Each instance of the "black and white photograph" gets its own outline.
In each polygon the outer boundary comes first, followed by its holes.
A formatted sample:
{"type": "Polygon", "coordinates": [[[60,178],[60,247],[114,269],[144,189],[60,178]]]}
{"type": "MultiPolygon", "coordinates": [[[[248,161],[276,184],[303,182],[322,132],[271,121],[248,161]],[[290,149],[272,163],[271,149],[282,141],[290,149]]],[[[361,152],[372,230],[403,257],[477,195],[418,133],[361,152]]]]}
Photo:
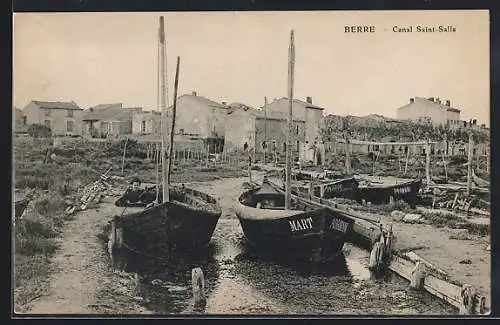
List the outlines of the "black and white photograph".
{"type": "Polygon", "coordinates": [[[343,316],[433,316],[490,315],[491,303],[490,11],[486,10],[414,10],[348,11],[25,12],[12,14],[12,240],[12,314],[39,317],[59,315],[136,316],[343,316]]]}

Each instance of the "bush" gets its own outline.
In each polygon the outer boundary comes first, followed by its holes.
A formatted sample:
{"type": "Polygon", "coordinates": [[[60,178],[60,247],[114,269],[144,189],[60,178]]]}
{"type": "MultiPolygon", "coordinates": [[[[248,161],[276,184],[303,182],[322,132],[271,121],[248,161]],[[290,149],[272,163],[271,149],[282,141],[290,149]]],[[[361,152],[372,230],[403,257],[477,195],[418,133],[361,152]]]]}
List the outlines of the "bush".
{"type": "Polygon", "coordinates": [[[43,137],[50,137],[51,135],[51,129],[44,125],[36,124],[32,124],[28,126],[27,131],[27,132],[30,136],[38,138],[43,137]]]}

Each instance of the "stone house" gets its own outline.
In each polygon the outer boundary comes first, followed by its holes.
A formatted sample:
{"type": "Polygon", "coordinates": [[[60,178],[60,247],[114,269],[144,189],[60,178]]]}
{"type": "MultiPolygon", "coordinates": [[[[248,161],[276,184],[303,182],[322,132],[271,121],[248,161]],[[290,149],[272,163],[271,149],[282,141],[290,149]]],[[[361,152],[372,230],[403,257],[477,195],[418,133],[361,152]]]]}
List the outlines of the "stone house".
{"type": "Polygon", "coordinates": [[[24,112],[26,125],[37,124],[46,126],[51,129],[52,135],[60,136],[69,135],[82,135],[82,125],[83,109],[78,106],[75,102],[59,102],[37,101],[31,101],[23,110],[24,112]]]}
{"type": "MultiPolygon", "coordinates": [[[[252,151],[263,152],[265,147],[269,153],[275,148],[277,152],[285,152],[286,148],[287,120],[286,115],[279,112],[268,112],[265,114],[263,110],[252,108],[243,104],[234,103],[230,105],[226,120],[225,147],[239,150],[247,148],[252,151]]],[[[305,142],[305,121],[296,117],[293,122],[294,136],[292,140],[293,145],[292,151],[296,152],[300,151],[300,143],[305,142]]]]}
{"type": "MultiPolygon", "coordinates": [[[[324,115],[324,108],[318,106],[313,104],[312,97],[307,97],[305,101],[298,99],[293,99],[292,104],[292,111],[294,120],[304,121],[305,125],[305,141],[308,143],[321,142],[320,130],[323,128],[324,120],[323,113],[324,115]]],[[[289,108],[289,102],[288,98],[284,97],[279,99],[275,99],[267,105],[267,112],[273,112],[287,116],[289,108]]]]}
{"type": "Polygon", "coordinates": [[[137,107],[123,107],[121,103],[116,104],[102,104],[89,108],[85,113],[82,119],[83,123],[83,136],[102,138],[118,137],[122,135],[132,134],[132,124],[133,114],[141,112],[143,108],[137,107]]]}
{"type": "Polygon", "coordinates": [[[447,100],[442,104],[441,99],[432,97],[426,98],[418,97],[410,98],[409,103],[401,107],[397,108],[397,118],[401,120],[412,120],[416,121],[421,119],[428,118],[435,125],[448,125],[449,127],[456,128],[461,127],[460,116],[461,111],[459,109],[451,107],[451,101],[447,100]]]}

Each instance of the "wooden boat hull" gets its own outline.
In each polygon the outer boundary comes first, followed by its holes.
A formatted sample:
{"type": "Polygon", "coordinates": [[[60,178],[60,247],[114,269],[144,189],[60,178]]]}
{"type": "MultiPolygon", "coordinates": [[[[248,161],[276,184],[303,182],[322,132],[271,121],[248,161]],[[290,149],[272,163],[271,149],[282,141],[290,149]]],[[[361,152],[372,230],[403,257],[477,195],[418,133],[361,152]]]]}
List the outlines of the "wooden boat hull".
{"type": "MultiPolygon", "coordinates": [[[[236,213],[242,228],[246,241],[262,255],[269,256],[279,260],[294,261],[306,261],[316,263],[326,263],[339,256],[348,234],[352,229],[352,220],[340,214],[333,213],[327,209],[319,208],[308,211],[301,210],[261,209],[252,206],[252,200],[260,200],[266,196],[253,195],[260,189],[253,189],[243,193],[240,197],[236,213]]],[[[277,203],[284,203],[284,194],[275,192],[275,194],[269,193],[267,197],[277,199],[277,203]]],[[[307,208],[298,202],[296,208],[307,208]]]]}
{"type": "Polygon", "coordinates": [[[374,186],[358,187],[356,194],[356,200],[360,202],[364,199],[368,202],[371,202],[375,204],[380,204],[389,203],[391,195],[395,200],[402,200],[408,203],[413,207],[416,205],[418,193],[421,186],[421,181],[419,180],[412,181],[403,183],[390,186],[374,186]]]}
{"type": "Polygon", "coordinates": [[[24,199],[16,201],[15,202],[14,206],[15,212],[15,217],[16,219],[21,217],[23,214],[29,202],[29,199],[24,199]]]}
{"type": "MultiPolygon", "coordinates": [[[[341,179],[322,184],[314,185],[313,190],[313,195],[319,197],[327,199],[334,198],[354,198],[359,184],[357,180],[353,177],[341,179]],[[323,192],[323,195],[320,194],[323,192]]],[[[306,193],[309,191],[308,186],[305,186],[300,189],[301,192],[306,193]]]]}
{"type": "Polygon", "coordinates": [[[160,257],[172,257],[195,251],[206,247],[210,241],[220,216],[221,212],[216,200],[204,193],[189,189],[181,191],[170,191],[171,201],[134,213],[117,218],[116,225],[122,232],[123,242],[128,249],[148,255],[160,257]],[[195,206],[196,197],[213,205],[214,209],[204,209],[202,205],[195,206]],[[187,195],[190,199],[185,204],[187,195]]]}

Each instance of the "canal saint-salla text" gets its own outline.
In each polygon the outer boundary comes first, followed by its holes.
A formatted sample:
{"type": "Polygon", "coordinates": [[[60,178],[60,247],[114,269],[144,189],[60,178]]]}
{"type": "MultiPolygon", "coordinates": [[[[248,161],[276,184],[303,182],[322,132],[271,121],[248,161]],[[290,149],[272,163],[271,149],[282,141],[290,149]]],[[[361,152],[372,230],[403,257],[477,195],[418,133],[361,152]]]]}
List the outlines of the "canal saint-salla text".
{"type": "Polygon", "coordinates": [[[392,27],[392,31],[396,33],[410,33],[414,32],[427,33],[433,33],[440,32],[438,33],[445,32],[443,33],[452,32],[456,32],[456,28],[455,27],[450,25],[446,26],[441,25],[437,26],[423,26],[419,25],[413,26],[412,25],[408,26],[397,26],[397,25],[392,27]]]}

